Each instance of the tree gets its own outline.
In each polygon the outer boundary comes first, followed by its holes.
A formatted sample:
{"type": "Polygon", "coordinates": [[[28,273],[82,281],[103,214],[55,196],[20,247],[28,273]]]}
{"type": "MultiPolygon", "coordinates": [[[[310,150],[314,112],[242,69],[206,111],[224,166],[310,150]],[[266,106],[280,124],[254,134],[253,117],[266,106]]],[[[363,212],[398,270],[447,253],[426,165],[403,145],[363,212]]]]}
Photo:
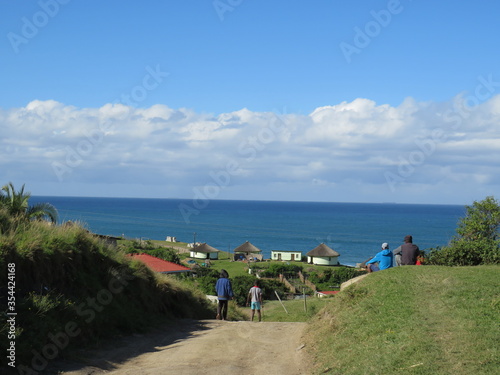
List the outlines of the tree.
{"type": "Polygon", "coordinates": [[[24,191],[25,186],[24,183],[20,190],[16,192],[15,188],[11,182],[10,182],[1,188],[0,195],[0,206],[4,207],[9,213],[12,216],[24,218],[30,220],[42,220],[47,219],[53,223],[56,223],[58,218],[58,213],[55,207],[48,203],[39,203],[32,206],[29,205],[29,200],[32,194],[24,191]]]}
{"type": "Polygon", "coordinates": [[[490,196],[479,202],[475,201],[471,206],[466,206],[466,215],[459,221],[455,236],[447,247],[432,250],[429,255],[429,264],[448,265],[468,265],[491,264],[500,263],[500,236],[499,232],[500,224],[500,207],[499,202],[492,196],[490,196]]]}

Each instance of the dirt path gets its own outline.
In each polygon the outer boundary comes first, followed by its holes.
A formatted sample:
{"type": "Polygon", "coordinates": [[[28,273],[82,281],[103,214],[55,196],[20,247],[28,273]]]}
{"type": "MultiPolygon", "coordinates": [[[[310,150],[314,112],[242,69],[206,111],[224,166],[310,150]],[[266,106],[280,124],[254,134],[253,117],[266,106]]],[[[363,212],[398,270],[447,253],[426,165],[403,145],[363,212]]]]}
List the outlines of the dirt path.
{"type": "Polygon", "coordinates": [[[83,359],[82,363],[60,363],[61,374],[69,375],[108,374],[172,374],[185,375],[212,374],[223,375],[236,374],[240,375],[269,374],[303,375],[309,373],[301,338],[306,323],[244,322],[230,322],[210,320],[202,321],[187,321],[183,320],[161,331],[121,339],[114,343],[112,347],[79,353],[83,359]]]}

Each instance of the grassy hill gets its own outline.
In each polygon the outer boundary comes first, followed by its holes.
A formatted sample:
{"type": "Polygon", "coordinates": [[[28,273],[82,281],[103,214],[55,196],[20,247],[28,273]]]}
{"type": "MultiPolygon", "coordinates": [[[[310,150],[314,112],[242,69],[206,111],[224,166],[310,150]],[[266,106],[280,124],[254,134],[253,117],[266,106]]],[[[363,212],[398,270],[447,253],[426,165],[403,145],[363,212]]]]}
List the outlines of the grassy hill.
{"type": "MultiPolygon", "coordinates": [[[[9,306],[15,314],[15,326],[7,321],[13,317],[5,314],[0,315],[0,343],[2,348],[9,348],[11,341],[15,342],[16,365],[21,365],[42,371],[49,362],[64,355],[68,348],[98,345],[103,339],[144,330],[158,322],[163,322],[175,318],[209,318],[215,315],[214,309],[201,292],[186,287],[170,278],[155,274],[141,262],[131,260],[115,248],[109,246],[77,225],[67,226],[51,226],[44,222],[19,223],[13,230],[0,233],[0,302],[6,314],[9,306]],[[10,339],[11,327],[15,330],[15,338],[10,339]]],[[[0,361],[2,369],[6,368],[7,357],[3,354],[0,361]]]]}
{"type": "Polygon", "coordinates": [[[359,283],[351,286],[340,293],[313,319],[308,330],[308,347],[316,365],[314,373],[343,374],[439,374],[469,375],[474,374],[498,374],[500,370],[499,353],[499,342],[500,336],[499,323],[500,301],[498,277],[500,266],[479,266],[475,267],[405,266],[371,274],[359,283]]]}

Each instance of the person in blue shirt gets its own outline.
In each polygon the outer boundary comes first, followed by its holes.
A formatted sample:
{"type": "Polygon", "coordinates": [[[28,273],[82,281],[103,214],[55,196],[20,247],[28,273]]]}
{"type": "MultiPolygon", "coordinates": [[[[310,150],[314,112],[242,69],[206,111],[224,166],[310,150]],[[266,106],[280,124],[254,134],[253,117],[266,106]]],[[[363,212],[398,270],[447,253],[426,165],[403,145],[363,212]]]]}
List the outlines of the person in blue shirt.
{"type": "Polygon", "coordinates": [[[376,254],[373,258],[366,262],[367,270],[369,273],[390,268],[393,267],[393,253],[389,249],[388,243],[382,243],[382,250],[376,254]]]}
{"type": "Polygon", "coordinates": [[[228,301],[233,298],[233,292],[231,283],[229,279],[229,276],[226,270],[222,269],[220,272],[219,278],[216,283],[215,287],[218,298],[217,314],[216,319],[221,320],[227,320],[228,305],[228,301]]]}

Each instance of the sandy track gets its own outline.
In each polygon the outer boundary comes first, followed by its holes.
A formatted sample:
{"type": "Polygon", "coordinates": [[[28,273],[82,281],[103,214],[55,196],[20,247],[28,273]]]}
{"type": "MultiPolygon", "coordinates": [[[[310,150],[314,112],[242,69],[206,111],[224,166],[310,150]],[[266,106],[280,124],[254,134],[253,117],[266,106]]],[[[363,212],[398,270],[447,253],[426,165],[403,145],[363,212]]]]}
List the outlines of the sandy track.
{"type": "Polygon", "coordinates": [[[121,339],[106,348],[82,353],[82,358],[90,358],[80,363],[72,363],[60,364],[61,373],[67,375],[110,374],[174,374],[185,375],[214,374],[223,375],[227,374],[250,375],[259,374],[268,375],[273,374],[300,375],[309,373],[301,337],[306,323],[244,322],[230,322],[210,320],[202,321],[183,320],[176,323],[174,327],[170,326],[161,331],[121,339]]]}

